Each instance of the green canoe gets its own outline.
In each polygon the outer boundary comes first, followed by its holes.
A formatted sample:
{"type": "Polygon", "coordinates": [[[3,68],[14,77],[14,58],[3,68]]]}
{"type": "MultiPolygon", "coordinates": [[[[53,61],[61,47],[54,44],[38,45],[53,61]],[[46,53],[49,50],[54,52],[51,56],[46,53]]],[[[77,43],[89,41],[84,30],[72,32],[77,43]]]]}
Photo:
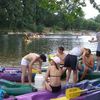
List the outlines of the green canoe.
{"type": "MultiPolygon", "coordinates": [[[[94,71],[92,72],[87,74],[84,79],[87,79],[92,80],[93,79],[100,78],[100,71],[94,71]]],[[[82,72],[79,72],[78,77],[80,82],[80,77],[82,76],[82,72]]]]}
{"type": "Polygon", "coordinates": [[[13,82],[2,79],[0,79],[0,88],[4,90],[5,90],[8,95],[15,95],[13,96],[24,94],[33,92],[37,91],[37,89],[29,85],[24,85],[20,83],[13,82]]]}

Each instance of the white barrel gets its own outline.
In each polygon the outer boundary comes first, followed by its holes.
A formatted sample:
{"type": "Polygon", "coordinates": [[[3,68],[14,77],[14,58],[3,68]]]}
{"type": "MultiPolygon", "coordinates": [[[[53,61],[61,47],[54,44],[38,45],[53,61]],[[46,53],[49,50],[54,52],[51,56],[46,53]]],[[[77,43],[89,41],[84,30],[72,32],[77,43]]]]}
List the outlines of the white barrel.
{"type": "Polygon", "coordinates": [[[43,84],[45,79],[43,74],[36,74],[35,79],[35,84],[34,84],[37,89],[40,90],[43,88],[43,84]]]}

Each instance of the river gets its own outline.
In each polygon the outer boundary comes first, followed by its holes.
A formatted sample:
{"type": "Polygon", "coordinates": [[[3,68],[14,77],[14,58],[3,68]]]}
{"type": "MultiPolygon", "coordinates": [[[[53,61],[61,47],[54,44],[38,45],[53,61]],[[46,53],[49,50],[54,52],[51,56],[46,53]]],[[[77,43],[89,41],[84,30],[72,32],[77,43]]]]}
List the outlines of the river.
{"type": "Polygon", "coordinates": [[[22,57],[26,54],[30,52],[35,52],[40,54],[43,53],[47,55],[50,54],[55,53],[58,47],[59,46],[63,46],[67,52],[68,51],[72,49],[72,48],[78,45],[82,45],[82,46],[90,48],[92,52],[95,52],[96,50],[97,43],[89,43],[88,40],[91,39],[91,36],[81,36],[65,35],[66,34],[60,35],[50,35],[44,36],[46,37],[32,39],[32,41],[28,44],[25,43],[24,39],[24,35],[20,34],[14,34],[10,35],[0,35],[0,66],[11,66],[13,67],[18,66],[20,65],[20,61],[22,57]]]}

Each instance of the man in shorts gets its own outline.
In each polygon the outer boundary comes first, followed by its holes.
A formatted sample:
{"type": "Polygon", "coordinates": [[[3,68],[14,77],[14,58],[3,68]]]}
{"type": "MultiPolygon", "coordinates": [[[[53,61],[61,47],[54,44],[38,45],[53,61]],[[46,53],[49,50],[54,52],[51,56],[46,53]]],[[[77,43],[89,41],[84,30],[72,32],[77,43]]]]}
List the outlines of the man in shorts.
{"type": "Polygon", "coordinates": [[[66,80],[68,83],[70,78],[71,72],[72,70],[73,72],[73,81],[75,84],[78,80],[77,71],[77,62],[78,62],[77,58],[83,55],[84,55],[84,54],[86,51],[86,49],[80,46],[76,46],[78,47],[74,47],[72,50],[71,49],[69,53],[65,58],[63,70],[63,72],[66,68],[66,80]],[[68,69],[68,73],[67,71],[68,69]]]}
{"type": "Polygon", "coordinates": [[[34,63],[38,62],[39,64],[39,68],[37,69],[40,73],[41,72],[41,68],[42,62],[46,62],[46,56],[43,54],[40,55],[35,53],[30,53],[26,55],[22,58],[21,63],[21,67],[22,71],[21,80],[22,84],[24,84],[25,80],[26,71],[28,71],[28,76],[29,84],[31,84],[32,80],[32,67],[34,63]]]}

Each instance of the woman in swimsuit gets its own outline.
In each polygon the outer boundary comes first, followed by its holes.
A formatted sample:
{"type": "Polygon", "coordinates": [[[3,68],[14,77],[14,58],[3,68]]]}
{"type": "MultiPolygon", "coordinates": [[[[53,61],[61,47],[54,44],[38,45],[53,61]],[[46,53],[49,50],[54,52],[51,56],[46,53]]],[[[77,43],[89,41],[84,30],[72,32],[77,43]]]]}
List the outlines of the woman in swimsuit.
{"type": "Polygon", "coordinates": [[[61,90],[61,79],[62,71],[60,67],[59,68],[60,62],[61,61],[59,57],[55,57],[51,59],[51,63],[50,61],[51,66],[49,66],[46,74],[45,81],[45,89],[46,89],[52,92],[57,92],[61,90]]]}

